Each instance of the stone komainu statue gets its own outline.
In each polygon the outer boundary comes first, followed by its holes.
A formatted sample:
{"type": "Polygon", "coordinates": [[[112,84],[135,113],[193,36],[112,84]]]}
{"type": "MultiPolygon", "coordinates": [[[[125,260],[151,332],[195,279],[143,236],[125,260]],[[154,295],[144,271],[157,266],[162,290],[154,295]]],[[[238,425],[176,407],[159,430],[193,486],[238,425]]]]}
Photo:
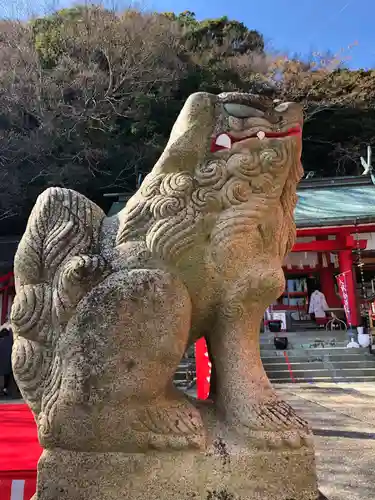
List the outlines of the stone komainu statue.
{"type": "MultiPolygon", "coordinates": [[[[294,210],[296,201],[296,186],[301,177],[302,109],[295,103],[277,103],[257,95],[233,93],[217,95],[196,92],[187,100],[174,126],[164,152],[137,192],[118,215],[107,219],[100,208],[80,194],[67,189],[51,188],[40,195],[32,212],[15,258],[16,296],[12,311],[15,340],[13,355],[14,372],[22,394],[34,413],[42,446],[47,450],[59,450],[63,453],[147,453],[151,450],[206,450],[210,445],[210,429],[215,425],[236,435],[255,449],[284,448],[302,449],[309,443],[310,433],[308,426],[290,407],[276,396],[263,369],[259,351],[259,327],[265,308],[282,293],[284,286],[282,262],[295,240],[294,210]],[[214,367],[215,380],[212,406],[200,408],[176,390],[171,381],[186,347],[202,336],[206,338],[214,367]]],[[[56,498],[74,498],[60,492],[56,498]]]]}

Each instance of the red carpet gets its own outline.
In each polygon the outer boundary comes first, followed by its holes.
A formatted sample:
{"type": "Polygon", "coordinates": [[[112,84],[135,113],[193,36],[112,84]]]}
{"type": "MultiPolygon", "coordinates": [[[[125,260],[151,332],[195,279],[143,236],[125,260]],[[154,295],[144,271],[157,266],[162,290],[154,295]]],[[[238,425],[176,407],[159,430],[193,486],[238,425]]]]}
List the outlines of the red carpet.
{"type": "Polygon", "coordinates": [[[27,405],[21,404],[0,404],[0,500],[29,500],[35,492],[36,470],[38,460],[42,451],[38,442],[36,426],[33,416],[27,405]]]}

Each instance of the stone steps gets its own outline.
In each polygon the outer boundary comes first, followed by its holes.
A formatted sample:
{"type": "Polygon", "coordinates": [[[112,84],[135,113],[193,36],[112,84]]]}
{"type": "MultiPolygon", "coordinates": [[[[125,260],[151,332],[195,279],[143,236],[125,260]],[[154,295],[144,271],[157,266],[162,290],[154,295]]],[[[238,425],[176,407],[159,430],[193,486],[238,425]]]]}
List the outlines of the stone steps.
{"type": "MultiPolygon", "coordinates": [[[[294,378],[306,379],[310,380],[317,377],[347,378],[368,377],[375,377],[375,366],[366,368],[361,367],[355,368],[351,368],[339,369],[334,366],[328,367],[322,364],[318,367],[307,369],[299,369],[292,366],[292,371],[294,378]]],[[[289,374],[288,368],[286,365],[286,370],[278,370],[276,369],[272,370],[266,369],[267,373],[270,379],[280,379],[288,375],[287,378],[291,378],[289,374]]]]}
{"type": "Polygon", "coordinates": [[[182,388],[189,387],[193,378],[194,380],[196,375],[195,364],[195,360],[190,358],[189,359],[183,358],[181,361],[175,373],[173,380],[175,385],[182,388]]]}
{"type": "MultiPolygon", "coordinates": [[[[307,371],[319,369],[320,367],[328,365],[333,366],[338,370],[343,369],[347,370],[356,369],[360,367],[364,369],[375,369],[375,362],[366,359],[361,361],[350,361],[340,360],[340,361],[328,359],[324,360],[308,361],[301,361],[297,362],[289,358],[289,364],[294,371],[307,371]]],[[[281,370],[286,366],[288,366],[287,362],[268,363],[263,361],[263,365],[268,367],[269,371],[276,370],[281,370]]]]}
{"type": "MultiPolygon", "coordinates": [[[[342,354],[331,354],[323,352],[314,352],[305,354],[294,354],[288,350],[287,353],[288,361],[292,364],[321,362],[328,361],[339,363],[367,363],[371,364],[375,363],[375,356],[364,353],[353,354],[349,353],[348,355],[342,354]]],[[[268,352],[266,356],[261,354],[262,361],[264,365],[272,364],[272,365],[285,363],[285,359],[284,355],[271,356],[268,352]]]]}
{"type": "MultiPolygon", "coordinates": [[[[340,341],[341,345],[322,347],[310,347],[304,338],[303,346],[291,348],[286,351],[288,362],[285,358],[283,351],[277,351],[274,346],[267,344],[261,346],[261,356],[264,368],[272,383],[289,383],[293,381],[298,382],[375,382],[375,356],[371,355],[367,348],[352,349],[346,347],[347,341],[340,341]]],[[[299,345],[295,341],[293,345],[299,345]]]]}
{"type": "Polygon", "coordinates": [[[276,378],[272,379],[272,384],[277,386],[277,384],[281,385],[293,383],[303,384],[320,383],[370,383],[368,382],[375,383],[375,377],[353,377],[349,378],[345,377],[316,377],[310,379],[302,378],[298,378],[294,377],[294,379],[283,377],[285,378],[278,379],[276,378]]]}
{"type": "MultiPolygon", "coordinates": [[[[288,333],[289,345],[286,352],[293,375],[293,381],[291,378],[288,364],[284,356],[284,352],[275,349],[273,342],[273,335],[262,334],[260,349],[262,361],[269,378],[273,384],[296,382],[302,383],[319,382],[375,382],[375,356],[370,354],[367,348],[347,348],[348,336],[345,332],[335,336],[328,332],[314,331],[316,332],[288,333]],[[317,338],[322,341],[322,345],[316,342],[317,338]],[[312,345],[319,345],[313,348],[312,345]],[[334,341],[334,345],[330,344],[334,341]]],[[[193,358],[184,358],[181,362],[174,377],[175,384],[181,388],[190,387],[195,377],[195,363],[193,358]]]]}

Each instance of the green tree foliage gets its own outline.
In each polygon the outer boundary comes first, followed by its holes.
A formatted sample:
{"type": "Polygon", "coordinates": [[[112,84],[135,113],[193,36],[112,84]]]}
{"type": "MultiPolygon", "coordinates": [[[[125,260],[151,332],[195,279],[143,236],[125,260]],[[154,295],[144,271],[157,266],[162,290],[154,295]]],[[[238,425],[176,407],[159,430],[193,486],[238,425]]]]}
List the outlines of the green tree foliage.
{"type": "Polygon", "coordinates": [[[38,55],[41,65],[45,69],[52,68],[57,65],[59,60],[64,54],[67,48],[66,43],[67,35],[72,40],[87,30],[92,19],[98,13],[96,9],[93,9],[90,17],[86,7],[78,6],[73,8],[63,9],[49,16],[35,19],[31,22],[32,38],[33,44],[38,55]],[[68,33],[64,32],[66,27],[69,27],[68,33]]]}
{"type": "Polygon", "coordinates": [[[264,51],[264,40],[262,35],[254,30],[250,30],[241,22],[230,20],[226,16],[215,19],[207,19],[200,22],[196,20],[195,14],[190,11],[186,11],[176,16],[174,13],[165,14],[170,19],[178,22],[185,30],[184,41],[190,50],[202,52],[212,49],[215,53],[219,48],[223,49],[219,53],[228,56],[234,55],[239,53],[241,54],[264,51]]]}
{"type": "Polygon", "coordinates": [[[373,111],[375,72],[353,72],[340,68],[340,64],[331,57],[313,58],[307,62],[266,53],[262,34],[226,17],[199,21],[193,12],[154,14],[143,14],[133,9],[117,14],[96,6],[79,6],[25,23],[2,22],[0,28],[0,232],[22,231],[28,214],[37,195],[49,185],[59,185],[79,190],[102,205],[104,192],[134,191],[139,175],[149,171],[165,146],[172,125],[187,96],[198,90],[216,92],[236,90],[250,91],[266,81],[273,83],[275,97],[304,102],[307,116],[303,162],[306,170],[314,170],[319,175],[351,174],[357,172],[360,156],[373,138],[375,116],[373,111]]]}

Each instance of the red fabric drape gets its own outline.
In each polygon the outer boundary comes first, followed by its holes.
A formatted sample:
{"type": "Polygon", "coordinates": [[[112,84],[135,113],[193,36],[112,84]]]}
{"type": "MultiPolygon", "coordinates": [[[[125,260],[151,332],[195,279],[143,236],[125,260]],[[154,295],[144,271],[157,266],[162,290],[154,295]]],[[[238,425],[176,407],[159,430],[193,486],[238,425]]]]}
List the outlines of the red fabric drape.
{"type": "Polygon", "coordinates": [[[38,441],[36,424],[33,416],[27,405],[23,404],[0,404],[0,500],[30,500],[36,489],[36,477],[37,463],[42,451],[38,441]]]}

